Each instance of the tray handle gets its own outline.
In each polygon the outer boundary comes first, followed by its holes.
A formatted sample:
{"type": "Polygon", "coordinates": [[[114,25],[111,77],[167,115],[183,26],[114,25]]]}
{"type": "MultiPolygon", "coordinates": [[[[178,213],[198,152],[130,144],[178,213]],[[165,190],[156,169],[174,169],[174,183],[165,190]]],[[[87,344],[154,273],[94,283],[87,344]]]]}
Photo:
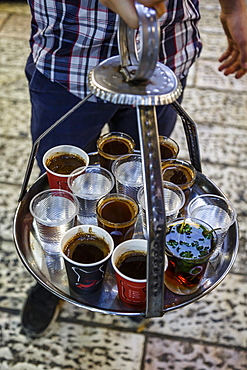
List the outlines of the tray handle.
{"type": "Polygon", "coordinates": [[[177,101],[174,101],[171,105],[178,114],[181,117],[186,137],[191,163],[198,172],[202,172],[199,144],[197,129],[196,124],[177,101]]]}
{"type": "Polygon", "coordinates": [[[93,94],[94,93],[90,93],[82,100],[73,107],[61,117],[54,123],[36,139],[32,146],[32,149],[29,158],[28,163],[25,174],[18,202],[21,202],[23,198],[27,191],[28,184],[33,168],[34,163],[38,149],[40,141],[56,127],[73,113],[90,98],[93,94]]]}
{"type": "Polygon", "coordinates": [[[118,47],[120,58],[120,64],[121,68],[120,71],[124,76],[125,80],[137,83],[143,81],[148,81],[152,76],[155,69],[158,58],[159,46],[159,27],[157,27],[157,15],[154,9],[146,7],[135,1],[135,7],[138,15],[140,38],[140,51],[138,55],[135,39],[136,35],[136,30],[130,28],[121,17],[119,17],[118,30],[118,47]],[[138,68],[131,68],[136,67],[138,68]]]}

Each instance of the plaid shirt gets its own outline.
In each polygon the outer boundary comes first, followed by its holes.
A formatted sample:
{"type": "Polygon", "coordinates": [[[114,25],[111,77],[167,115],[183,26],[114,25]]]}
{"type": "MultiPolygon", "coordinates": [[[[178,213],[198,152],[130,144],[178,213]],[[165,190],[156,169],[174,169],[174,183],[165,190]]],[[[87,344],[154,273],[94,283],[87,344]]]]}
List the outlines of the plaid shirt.
{"type": "MultiPolygon", "coordinates": [[[[117,15],[106,8],[97,0],[28,0],[31,10],[32,17],[30,42],[34,61],[38,70],[51,80],[63,85],[69,91],[80,98],[84,98],[89,92],[87,85],[87,78],[89,71],[105,59],[119,54],[117,44],[117,15]]],[[[179,78],[185,77],[188,73],[190,67],[199,55],[202,45],[197,27],[197,23],[200,18],[198,7],[199,0],[166,0],[167,11],[159,21],[161,32],[161,40],[159,56],[159,61],[164,63],[172,69],[179,78]]],[[[94,96],[91,100],[96,101],[94,96]]]]}

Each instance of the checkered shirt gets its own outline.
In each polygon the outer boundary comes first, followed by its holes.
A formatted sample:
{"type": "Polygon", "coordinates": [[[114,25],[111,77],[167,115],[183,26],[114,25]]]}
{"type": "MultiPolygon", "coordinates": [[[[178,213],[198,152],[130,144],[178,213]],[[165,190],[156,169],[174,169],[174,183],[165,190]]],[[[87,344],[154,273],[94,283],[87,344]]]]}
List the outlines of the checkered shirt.
{"type": "MultiPolygon", "coordinates": [[[[49,79],[63,85],[69,91],[80,98],[84,98],[89,92],[87,85],[87,78],[89,71],[105,59],[118,54],[117,37],[117,15],[106,8],[97,0],[28,0],[32,14],[30,43],[36,68],[49,79]]],[[[173,70],[180,79],[188,74],[189,69],[199,55],[202,46],[197,25],[200,18],[198,0],[166,0],[167,12],[160,18],[159,23],[161,31],[161,39],[159,55],[159,61],[164,63],[173,70]]]]}

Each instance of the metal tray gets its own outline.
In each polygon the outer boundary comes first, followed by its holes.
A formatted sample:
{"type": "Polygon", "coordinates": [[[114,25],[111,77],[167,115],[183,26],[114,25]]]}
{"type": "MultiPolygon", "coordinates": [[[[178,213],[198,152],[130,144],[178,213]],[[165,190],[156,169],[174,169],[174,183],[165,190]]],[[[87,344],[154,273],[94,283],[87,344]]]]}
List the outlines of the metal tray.
{"type": "MultiPolygon", "coordinates": [[[[29,204],[34,195],[48,187],[47,177],[45,173],[33,184],[17,207],[14,219],[13,231],[15,244],[19,255],[23,263],[27,269],[37,281],[47,289],[62,299],[75,305],[92,311],[110,314],[134,316],[141,315],[145,315],[145,313],[132,310],[124,306],[118,298],[118,294],[116,282],[113,270],[109,262],[102,289],[93,294],[80,296],[70,291],[63,261],[61,257],[53,257],[45,254],[38,240],[33,224],[33,218],[29,211],[29,204]]],[[[226,276],[233,264],[236,258],[238,247],[238,226],[236,221],[229,230],[220,253],[218,257],[209,264],[204,281],[199,290],[193,294],[184,296],[175,294],[171,292],[166,288],[164,294],[164,313],[182,307],[195,301],[207,294],[217,286],[226,276]]],[[[211,193],[225,196],[217,186],[204,175],[198,172],[196,181],[191,190],[188,198],[189,200],[198,195],[205,193],[211,193]]],[[[141,219],[139,217],[134,238],[143,238],[142,234],[141,219]]]]}

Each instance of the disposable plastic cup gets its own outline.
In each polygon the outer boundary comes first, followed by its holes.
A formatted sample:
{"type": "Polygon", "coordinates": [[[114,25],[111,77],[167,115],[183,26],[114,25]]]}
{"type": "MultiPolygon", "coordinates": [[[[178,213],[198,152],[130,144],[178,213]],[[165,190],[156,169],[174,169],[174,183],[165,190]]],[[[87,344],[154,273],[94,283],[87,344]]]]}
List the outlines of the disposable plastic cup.
{"type": "Polygon", "coordinates": [[[59,246],[60,240],[65,232],[74,226],[79,207],[78,201],[74,195],[66,190],[54,189],[49,189],[37,194],[30,202],[30,211],[36,223],[38,233],[38,237],[42,247],[47,254],[56,255],[60,255],[60,250],[59,246]]]}
{"type": "Polygon", "coordinates": [[[164,136],[159,136],[159,142],[160,148],[161,160],[173,159],[177,158],[179,151],[179,147],[175,140],[174,140],[171,138],[164,136]]]}
{"type": "Polygon", "coordinates": [[[207,223],[214,229],[216,233],[218,238],[217,245],[217,250],[218,252],[221,248],[228,230],[232,224],[236,221],[236,212],[231,202],[227,199],[221,196],[212,194],[204,194],[196,197],[190,201],[187,207],[187,212],[189,216],[204,220],[207,223]]]}
{"type": "MultiPolygon", "coordinates": [[[[121,272],[119,265],[122,260],[128,256],[135,255],[135,262],[141,265],[141,262],[143,265],[143,254],[146,258],[147,250],[147,241],[143,239],[133,239],[124,242],[118,245],[115,249],[112,255],[111,262],[112,260],[112,265],[115,271],[116,281],[117,279],[118,294],[119,298],[124,305],[130,308],[133,308],[137,310],[141,310],[145,309],[146,303],[146,284],[147,281],[145,273],[145,278],[134,278],[125,274],[121,272]]],[[[136,268],[134,269],[135,277],[138,273],[136,268]]],[[[132,270],[133,273],[133,267],[132,270]]]]}
{"type": "Polygon", "coordinates": [[[133,138],[129,135],[125,133],[119,132],[110,132],[105,134],[101,135],[97,141],[97,148],[101,167],[111,170],[112,163],[120,156],[130,153],[134,152],[135,144],[133,138]]]}
{"type": "Polygon", "coordinates": [[[188,162],[180,159],[170,159],[168,160],[164,160],[161,165],[162,167],[162,172],[163,180],[171,182],[178,186],[184,191],[185,191],[191,188],[195,182],[196,178],[196,171],[194,167],[188,162]]]}
{"type": "MultiPolygon", "coordinates": [[[[163,185],[164,197],[165,207],[166,219],[166,223],[170,222],[178,216],[179,212],[183,207],[185,202],[185,196],[182,190],[176,185],[170,182],[163,181],[163,185]]],[[[145,238],[147,238],[147,224],[146,205],[145,192],[144,187],[141,187],[138,193],[137,197],[139,204],[141,212],[143,232],[145,238]]]]}
{"type": "MultiPolygon", "coordinates": [[[[117,279],[118,294],[119,298],[124,305],[137,311],[144,310],[146,305],[146,285],[147,281],[146,277],[147,269],[147,240],[141,239],[132,239],[119,244],[114,250],[111,259],[112,265],[115,271],[116,281],[117,279]]],[[[167,259],[165,255],[165,261],[164,272],[167,267],[167,259]]]]}
{"type": "Polygon", "coordinates": [[[91,294],[100,289],[104,279],[106,268],[113,251],[114,245],[113,240],[109,234],[104,230],[94,225],[78,225],[68,231],[62,238],[60,244],[60,249],[65,265],[70,289],[75,293],[80,295],[91,294]]]}
{"type": "Polygon", "coordinates": [[[114,178],[110,171],[98,166],[90,166],[79,168],[72,172],[68,179],[68,185],[73,194],[75,194],[79,202],[79,206],[78,219],[79,223],[84,224],[92,224],[97,225],[96,210],[96,204],[98,199],[109,193],[112,189],[115,183],[114,178]]]}
{"type": "Polygon", "coordinates": [[[69,191],[69,188],[67,183],[68,177],[75,169],[79,167],[88,166],[89,162],[89,156],[85,151],[80,148],[70,145],[60,145],[50,149],[44,154],[43,159],[43,164],[46,170],[47,175],[50,188],[53,189],[63,189],[69,191]],[[62,159],[58,163],[58,159],[62,154],[62,159]]]}
{"type": "Polygon", "coordinates": [[[115,246],[123,242],[123,241],[131,239],[133,236],[137,219],[139,212],[139,208],[137,203],[133,198],[129,197],[124,194],[115,193],[111,193],[99,199],[96,205],[96,213],[97,217],[98,225],[110,233],[114,241],[115,246]]]}
{"type": "Polygon", "coordinates": [[[140,188],[143,184],[142,163],[141,155],[137,154],[129,154],[127,155],[123,155],[113,162],[112,167],[112,172],[115,177],[116,181],[116,188],[118,193],[124,194],[129,196],[136,200],[137,200],[137,194],[140,188]]]}

